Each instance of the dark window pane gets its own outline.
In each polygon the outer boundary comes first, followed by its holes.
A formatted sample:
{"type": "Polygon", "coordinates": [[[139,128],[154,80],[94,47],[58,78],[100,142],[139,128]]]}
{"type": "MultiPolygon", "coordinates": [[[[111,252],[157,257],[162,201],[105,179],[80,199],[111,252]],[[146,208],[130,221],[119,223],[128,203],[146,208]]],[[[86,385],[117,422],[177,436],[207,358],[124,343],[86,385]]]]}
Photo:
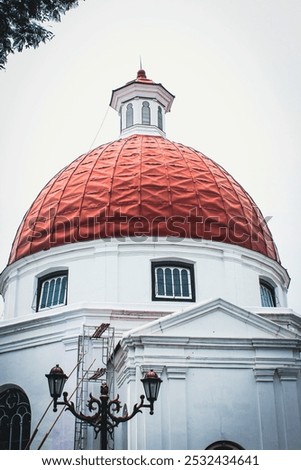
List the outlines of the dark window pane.
{"type": "Polygon", "coordinates": [[[50,282],[46,281],[42,284],[42,293],[40,305],[40,308],[45,308],[46,306],[48,293],[49,287],[49,283],[50,282]]]}
{"type": "Polygon", "coordinates": [[[9,447],[10,439],[10,431],[9,420],[8,416],[3,415],[0,419],[0,450],[7,450],[11,447],[9,447]]]}
{"type": "Polygon", "coordinates": [[[275,301],[274,288],[266,283],[261,282],[260,286],[261,302],[262,306],[267,307],[275,307],[275,301]]]}
{"type": "Polygon", "coordinates": [[[189,297],[190,295],[189,282],[188,275],[188,271],[183,269],[182,269],[181,273],[182,287],[182,293],[183,297],[189,297]]]}
{"type": "Polygon", "coordinates": [[[172,275],[171,270],[170,268],[166,268],[165,271],[165,277],[166,291],[166,295],[169,296],[173,296],[172,279],[172,275]]]}
{"type": "Polygon", "coordinates": [[[59,304],[64,304],[66,301],[66,296],[67,280],[67,276],[64,276],[62,279],[60,295],[59,300],[59,304]]]}
{"type": "Polygon", "coordinates": [[[158,268],[156,272],[157,274],[157,293],[158,295],[163,296],[165,295],[164,283],[164,279],[163,270],[162,268],[158,268]]]}
{"type": "Polygon", "coordinates": [[[53,297],[55,284],[55,280],[53,279],[50,281],[49,292],[46,306],[49,307],[51,307],[53,304],[53,297]]]}
{"type": "Polygon", "coordinates": [[[15,450],[20,450],[21,430],[21,419],[19,415],[15,415],[12,417],[11,424],[11,440],[10,449],[15,450]]]}
{"type": "Polygon", "coordinates": [[[180,297],[181,295],[180,275],[180,272],[178,268],[174,268],[173,270],[174,286],[174,293],[175,297],[180,297]]]}
{"type": "Polygon", "coordinates": [[[142,104],[142,124],[150,125],[150,110],[149,103],[146,101],[145,100],[142,104]]]}
{"type": "Polygon", "coordinates": [[[61,278],[57,278],[55,281],[55,284],[54,293],[52,305],[56,305],[60,302],[58,302],[61,286],[61,278]]]}
{"type": "Polygon", "coordinates": [[[133,125],[133,107],[131,103],[130,102],[127,106],[126,111],[126,127],[129,127],[133,125]]]}
{"type": "Polygon", "coordinates": [[[163,130],[163,126],[162,113],[162,109],[159,105],[158,110],[158,125],[159,129],[163,130]]]}

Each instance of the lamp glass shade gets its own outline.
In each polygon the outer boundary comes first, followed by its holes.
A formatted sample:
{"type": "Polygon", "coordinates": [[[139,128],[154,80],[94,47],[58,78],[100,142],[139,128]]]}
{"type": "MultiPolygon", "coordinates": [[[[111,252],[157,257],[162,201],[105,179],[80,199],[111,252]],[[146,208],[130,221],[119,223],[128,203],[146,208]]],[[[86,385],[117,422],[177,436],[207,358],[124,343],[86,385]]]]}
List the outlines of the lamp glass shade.
{"type": "Polygon", "coordinates": [[[53,398],[58,398],[61,396],[67,377],[59,366],[60,365],[57,365],[51,369],[50,373],[46,375],[48,381],[50,396],[53,398]]]}
{"type": "Polygon", "coordinates": [[[148,401],[152,403],[157,400],[160,388],[162,381],[156,373],[152,370],[151,370],[146,373],[144,378],[142,379],[141,380],[143,384],[146,397],[148,401]]]}

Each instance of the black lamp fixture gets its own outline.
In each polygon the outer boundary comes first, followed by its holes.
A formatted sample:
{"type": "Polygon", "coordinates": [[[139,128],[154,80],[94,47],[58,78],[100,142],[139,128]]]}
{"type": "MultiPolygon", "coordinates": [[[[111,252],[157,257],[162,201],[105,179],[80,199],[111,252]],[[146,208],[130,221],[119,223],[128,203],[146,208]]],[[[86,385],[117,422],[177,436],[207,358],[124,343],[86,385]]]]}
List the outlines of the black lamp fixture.
{"type": "Polygon", "coordinates": [[[146,397],[146,398],[150,403],[149,407],[151,416],[154,412],[154,402],[157,400],[159,393],[160,388],[162,381],[159,377],[156,372],[155,373],[152,369],[147,372],[146,371],[144,378],[140,380],[143,384],[144,389],[146,397]]]}
{"type": "Polygon", "coordinates": [[[68,400],[68,392],[63,392],[64,385],[67,379],[67,377],[60,366],[57,365],[51,369],[50,373],[45,375],[47,376],[50,394],[54,401],[53,411],[57,412],[57,405],[63,405],[77,418],[90,424],[95,430],[95,439],[100,432],[101,436],[101,450],[107,449],[108,439],[108,432],[111,436],[114,429],[121,422],[125,422],[133,418],[138,412],[141,413],[141,408],[150,408],[150,414],[154,415],[154,403],[157,399],[162,381],[153,369],[146,372],[142,381],[146,397],[150,404],[144,404],[145,396],[143,395],[140,396],[140,403],[134,405],[132,413],[126,413],[122,416],[117,416],[121,408],[121,403],[119,400],[119,395],[112,401],[109,397],[109,389],[106,383],[101,384],[101,394],[98,400],[90,394],[90,399],[86,403],[91,415],[86,415],[75,409],[74,403],[68,400]],[[58,398],[63,394],[63,402],[58,402],[58,398]]]}
{"type": "Polygon", "coordinates": [[[51,369],[49,374],[45,374],[48,380],[50,395],[54,400],[53,405],[53,411],[56,412],[57,410],[57,400],[61,397],[65,383],[68,377],[65,375],[61,367],[57,364],[56,366],[51,369]]]}

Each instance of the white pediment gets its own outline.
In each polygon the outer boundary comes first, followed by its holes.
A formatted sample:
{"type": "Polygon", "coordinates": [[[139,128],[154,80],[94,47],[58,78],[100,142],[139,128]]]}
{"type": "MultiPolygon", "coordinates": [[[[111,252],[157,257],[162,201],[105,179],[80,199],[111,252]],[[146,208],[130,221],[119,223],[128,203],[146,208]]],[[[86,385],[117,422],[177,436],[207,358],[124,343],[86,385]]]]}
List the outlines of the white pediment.
{"type": "Polygon", "coordinates": [[[261,338],[272,339],[295,339],[300,337],[294,333],[279,325],[256,314],[236,306],[222,299],[216,299],[173,313],[127,333],[125,336],[150,336],[148,335],[199,338],[226,338],[257,339],[261,338]]]}

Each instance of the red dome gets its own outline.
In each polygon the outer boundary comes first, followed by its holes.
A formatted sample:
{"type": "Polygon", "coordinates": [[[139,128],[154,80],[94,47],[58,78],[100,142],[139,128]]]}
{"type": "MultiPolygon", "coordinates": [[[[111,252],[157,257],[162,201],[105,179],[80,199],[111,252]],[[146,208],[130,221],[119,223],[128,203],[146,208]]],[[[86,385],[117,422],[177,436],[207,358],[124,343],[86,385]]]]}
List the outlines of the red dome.
{"type": "Polygon", "coordinates": [[[174,143],[160,136],[134,135],[99,147],[81,156],[56,175],[42,190],[23,219],[14,241],[10,257],[9,263],[31,254],[54,247],[76,242],[101,238],[135,236],[184,237],[210,240],[228,243],[253,250],[278,261],[277,251],[266,223],[260,211],[252,199],[236,181],[221,167],[199,152],[181,144],[174,143]]]}

